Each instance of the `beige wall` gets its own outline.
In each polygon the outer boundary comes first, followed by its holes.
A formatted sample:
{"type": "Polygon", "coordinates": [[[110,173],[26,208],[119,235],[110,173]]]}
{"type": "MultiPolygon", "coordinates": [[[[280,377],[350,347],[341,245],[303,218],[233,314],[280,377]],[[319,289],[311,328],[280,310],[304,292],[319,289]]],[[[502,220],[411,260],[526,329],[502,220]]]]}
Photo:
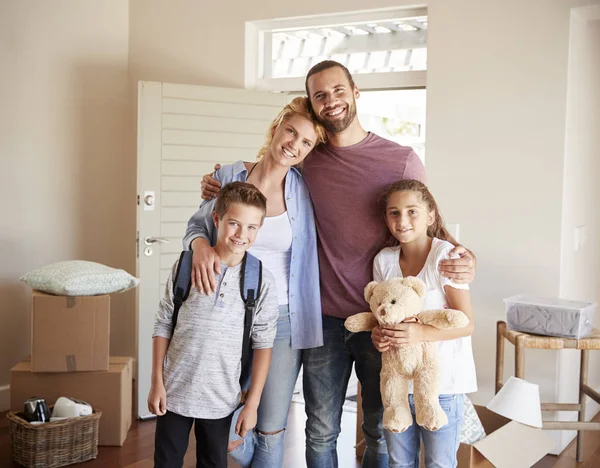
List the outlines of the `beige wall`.
{"type": "MultiPolygon", "coordinates": [[[[81,259],[97,261],[135,273],[135,158],[130,94],[128,87],[128,44],[129,16],[128,3],[121,0],[86,1],[70,0],[26,0],[22,1],[0,0],[0,127],[3,131],[0,143],[0,387],[8,383],[9,368],[29,354],[29,288],[19,282],[19,276],[31,269],[53,262],[69,259],[81,259]]],[[[114,354],[134,355],[134,327],[133,293],[112,296],[111,350],[114,354]]],[[[0,392],[0,400],[6,397],[6,392],[0,392]]]]}

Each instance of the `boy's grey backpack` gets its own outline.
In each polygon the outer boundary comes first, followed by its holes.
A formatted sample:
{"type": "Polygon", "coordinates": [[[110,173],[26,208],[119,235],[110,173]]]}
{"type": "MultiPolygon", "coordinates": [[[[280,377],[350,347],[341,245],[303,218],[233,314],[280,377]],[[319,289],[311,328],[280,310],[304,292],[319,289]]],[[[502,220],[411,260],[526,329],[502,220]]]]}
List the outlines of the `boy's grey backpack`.
{"type": "MultiPolygon", "coordinates": [[[[250,339],[253,320],[256,304],[259,298],[262,280],[262,262],[252,255],[246,252],[242,262],[240,282],[240,294],[245,306],[244,331],[242,352],[240,382],[242,394],[241,406],[244,402],[246,394],[250,387],[251,381],[252,362],[253,352],[250,339]]],[[[173,280],[173,299],[174,305],[172,325],[172,337],[174,334],[178,317],[179,310],[184,301],[188,298],[191,287],[191,277],[193,252],[190,250],[181,252],[176,274],[173,280]]]]}

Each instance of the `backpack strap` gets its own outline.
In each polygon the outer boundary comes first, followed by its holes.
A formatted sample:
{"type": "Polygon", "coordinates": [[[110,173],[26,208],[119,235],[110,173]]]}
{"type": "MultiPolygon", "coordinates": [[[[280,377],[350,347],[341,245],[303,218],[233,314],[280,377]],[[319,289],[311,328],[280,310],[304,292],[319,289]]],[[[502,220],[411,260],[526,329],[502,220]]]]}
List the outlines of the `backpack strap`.
{"type": "Polygon", "coordinates": [[[252,323],[257,301],[258,301],[262,284],[262,262],[252,255],[246,252],[243,258],[240,285],[240,293],[245,306],[244,331],[242,349],[242,365],[240,379],[242,391],[247,391],[249,387],[250,381],[252,361],[252,348],[250,343],[252,323]]]}
{"type": "Polygon", "coordinates": [[[189,250],[181,252],[175,276],[173,280],[173,299],[174,307],[172,319],[172,336],[173,336],[177,323],[179,310],[184,301],[188,298],[191,286],[191,276],[193,251],[189,250]]]}

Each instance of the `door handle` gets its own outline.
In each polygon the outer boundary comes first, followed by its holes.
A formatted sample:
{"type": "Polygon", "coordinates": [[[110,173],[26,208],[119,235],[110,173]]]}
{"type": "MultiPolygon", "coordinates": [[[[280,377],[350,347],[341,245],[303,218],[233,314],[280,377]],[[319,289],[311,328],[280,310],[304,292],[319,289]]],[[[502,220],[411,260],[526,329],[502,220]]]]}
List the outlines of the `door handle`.
{"type": "Polygon", "coordinates": [[[144,241],[146,245],[150,245],[156,243],[158,243],[165,244],[170,242],[170,240],[166,238],[158,237],[146,237],[144,240],[144,241]]]}

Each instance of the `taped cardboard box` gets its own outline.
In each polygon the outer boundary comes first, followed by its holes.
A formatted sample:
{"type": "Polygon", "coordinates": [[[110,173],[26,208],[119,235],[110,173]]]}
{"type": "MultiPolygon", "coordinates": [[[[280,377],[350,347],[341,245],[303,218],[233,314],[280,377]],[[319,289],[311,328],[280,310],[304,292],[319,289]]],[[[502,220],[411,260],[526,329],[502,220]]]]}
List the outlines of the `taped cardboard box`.
{"type": "Polygon", "coordinates": [[[32,312],[32,329],[31,364],[33,372],[107,371],[109,367],[110,323],[110,299],[109,295],[72,297],[51,295],[38,291],[33,291],[32,312]]]}
{"type": "Polygon", "coordinates": [[[23,402],[34,396],[44,398],[49,405],[53,404],[59,396],[65,396],[80,399],[90,403],[93,407],[102,411],[99,428],[99,445],[118,446],[123,445],[132,421],[132,393],[133,359],[129,357],[111,357],[108,371],[104,372],[42,373],[32,373],[30,360],[16,364],[10,371],[11,411],[23,411],[23,402]]]}
{"type": "Polygon", "coordinates": [[[554,446],[553,442],[542,430],[521,424],[494,413],[483,406],[475,405],[476,410],[486,432],[487,436],[471,445],[461,443],[457,455],[459,468],[529,468],[546,455],[554,446]]]}

